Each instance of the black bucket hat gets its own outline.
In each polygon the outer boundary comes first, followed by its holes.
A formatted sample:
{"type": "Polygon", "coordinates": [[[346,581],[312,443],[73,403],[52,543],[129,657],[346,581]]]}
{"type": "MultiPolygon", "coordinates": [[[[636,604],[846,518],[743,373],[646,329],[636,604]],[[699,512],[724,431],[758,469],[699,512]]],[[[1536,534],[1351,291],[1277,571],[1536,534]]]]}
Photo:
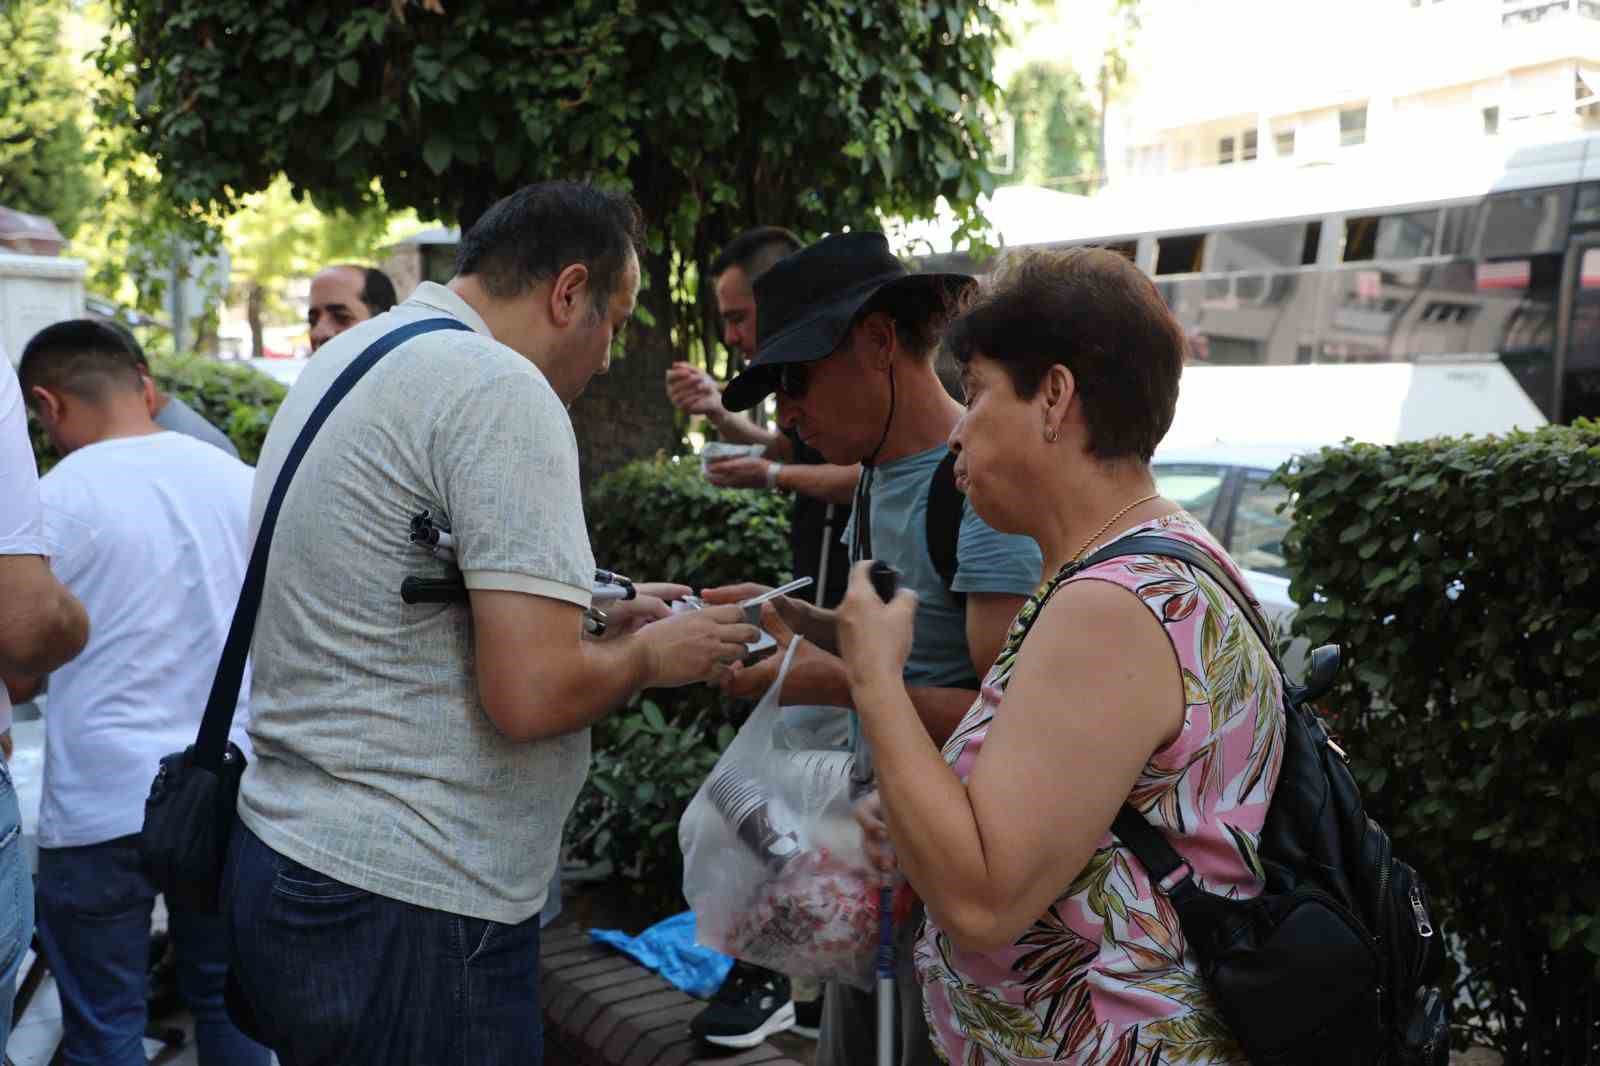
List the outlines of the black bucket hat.
{"type": "Polygon", "coordinates": [[[910,273],[891,251],[883,233],[861,232],[830,236],[775,264],[755,281],[753,287],[757,312],[758,350],[749,367],[731,381],[723,392],[723,405],[731,412],[752,408],[777,389],[779,365],[817,361],[832,353],[858,315],[882,309],[913,321],[949,310],[961,292],[976,282],[970,275],[943,273],[910,273]]]}

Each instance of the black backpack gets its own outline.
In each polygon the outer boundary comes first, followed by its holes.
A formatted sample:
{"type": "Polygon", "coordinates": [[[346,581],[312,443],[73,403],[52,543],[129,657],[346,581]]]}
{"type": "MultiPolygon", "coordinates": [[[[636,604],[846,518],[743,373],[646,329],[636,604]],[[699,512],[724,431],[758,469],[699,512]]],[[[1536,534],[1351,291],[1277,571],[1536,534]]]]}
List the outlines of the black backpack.
{"type": "MultiPolygon", "coordinates": [[[[1192,868],[1136,809],[1125,803],[1112,827],[1175,908],[1219,1011],[1254,1066],[1446,1066],[1449,1050],[1449,1000],[1436,985],[1444,954],[1422,880],[1413,868],[1393,856],[1388,835],[1367,814],[1343,752],[1332,742],[1310,703],[1331,689],[1340,665],[1337,646],[1315,649],[1305,685],[1293,686],[1284,678],[1285,739],[1282,766],[1257,849],[1266,882],[1261,895],[1246,901],[1210,894],[1194,882],[1192,868]]],[[[1209,553],[1187,542],[1152,534],[1123,538],[1089,557],[1072,572],[1124,555],[1155,555],[1179,560],[1208,575],[1236,602],[1283,675],[1269,632],[1251,599],[1209,553]]]]}

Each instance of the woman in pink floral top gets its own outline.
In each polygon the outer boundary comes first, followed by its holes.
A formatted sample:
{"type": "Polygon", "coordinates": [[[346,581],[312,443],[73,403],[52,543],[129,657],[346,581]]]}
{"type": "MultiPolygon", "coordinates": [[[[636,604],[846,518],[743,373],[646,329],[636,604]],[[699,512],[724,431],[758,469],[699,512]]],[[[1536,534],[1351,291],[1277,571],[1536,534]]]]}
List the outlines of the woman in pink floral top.
{"type": "Polygon", "coordinates": [[[1266,651],[1232,601],[1208,577],[1164,556],[1126,556],[1082,570],[1076,564],[1101,547],[1138,531],[1182,538],[1233,566],[1202,525],[1156,492],[1148,461],[1172,421],[1184,353],[1182,333],[1148,278],[1115,253],[1080,249],[1029,253],[1009,259],[951,326],[945,342],[962,363],[969,410],[951,437],[959,482],[982,517],[999,531],[1031,534],[1044,551],[1049,580],[1023,610],[978,699],[940,753],[922,730],[900,680],[915,601],[908,592],[883,606],[859,566],[840,616],[841,642],[858,710],[875,753],[880,791],[858,812],[885,869],[897,864],[928,910],[916,960],[935,1046],[948,1062],[969,1066],[1054,1062],[1135,1066],[1246,1063],[1204,986],[1172,906],[1110,829],[1124,801],[1160,828],[1210,892],[1250,898],[1261,890],[1262,875],[1255,851],[1282,758],[1281,682],[1266,651]]]}

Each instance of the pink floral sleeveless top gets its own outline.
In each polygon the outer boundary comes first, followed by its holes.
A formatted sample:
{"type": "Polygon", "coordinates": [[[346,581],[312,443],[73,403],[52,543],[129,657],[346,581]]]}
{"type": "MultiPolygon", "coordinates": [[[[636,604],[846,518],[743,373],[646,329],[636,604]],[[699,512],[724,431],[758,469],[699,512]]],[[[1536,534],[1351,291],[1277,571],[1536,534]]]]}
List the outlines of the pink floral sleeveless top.
{"type": "MultiPolygon", "coordinates": [[[[961,952],[929,918],[915,953],[933,1042],[947,1062],[961,1066],[1056,1063],[1132,1066],[1246,1064],[1202,983],[1171,904],[1153,888],[1143,867],[1107,830],[1089,864],[1047,912],[1007,950],[984,955],[961,952]]],[[[1209,892],[1252,898],[1263,886],[1256,846],[1281,764],[1284,731],[1280,677],[1236,605],[1211,579],[1175,559],[1129,555],[1086,570],[1067,580],[1106,580],[1126,587],[1152,611],[1172,641],[1182,670],[1186,705],[1183,729],[1174,741],[1153,755],[1130,797],[1130,802],[1163,830],[1209,892]]],[[[1003,698],[1016,658],[1037,612],[1062,581],[1058,575],[1024,606],[980,695],[944,748],[945,758],[965,781],[980,755],[991,722],[1004,709],[1003,698]]],[[[1156,532],[1189,540],[1214,554],[1245,585],[1225,553],[1195,519],[1183,512],[1141,525],[1127,533],[1156,532]]]]}

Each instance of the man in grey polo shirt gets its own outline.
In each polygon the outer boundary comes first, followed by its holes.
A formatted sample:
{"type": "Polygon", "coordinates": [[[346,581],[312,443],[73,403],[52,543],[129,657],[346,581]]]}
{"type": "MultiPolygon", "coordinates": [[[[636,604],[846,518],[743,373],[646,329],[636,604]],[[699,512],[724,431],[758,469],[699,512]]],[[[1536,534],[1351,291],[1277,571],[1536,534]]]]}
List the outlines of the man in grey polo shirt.
{"type": "Polygon", "coordinates": [[[448,285],[422,284],[407,302],[328,341],[310,362],[278,414],[264,447],[255,482],[254,522],[301,427],[334,378],[374,341],[406,323],[446,317],[469,328],[436,331],[398,345],[334,408],[296,473],[276,526],[255,635],[251,738],[256,754],[243,779],[225,886],[238,997],[283,1064],[541,1063],[538,916],[559,851],[561,829],[587,771],[590,725],[641,689],[717,678],[758,635],[736,607],[679,613],[602,642],[582,638],[594,569],[579,490],[576,442],[566,408],[608,363],[611,345],[633,310],[639,285],[640,219],[631,201],[587,185],[555,182],[528,187],[492,206],[461,240],[455,277],[448,285]],[[409,519],[425,509],[451,530],[471,605],[402,603],[398,591],[405,576],[446,577],[451,568],[407,542],[409,519]]]}

